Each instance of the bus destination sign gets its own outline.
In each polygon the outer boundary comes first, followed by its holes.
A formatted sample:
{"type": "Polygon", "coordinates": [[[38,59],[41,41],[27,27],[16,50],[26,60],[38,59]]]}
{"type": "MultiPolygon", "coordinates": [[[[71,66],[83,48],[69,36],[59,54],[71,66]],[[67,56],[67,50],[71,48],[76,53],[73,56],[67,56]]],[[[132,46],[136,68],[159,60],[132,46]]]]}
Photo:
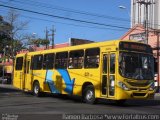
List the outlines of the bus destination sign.
{"type": "Polygon", "coordinates": [[[125,42],[120,42],[119,49],[121,50],[125,50],[134,51],[143,52],[152,53],[152,50],[150,46],[145,44],[139,43],[125,42]]]}

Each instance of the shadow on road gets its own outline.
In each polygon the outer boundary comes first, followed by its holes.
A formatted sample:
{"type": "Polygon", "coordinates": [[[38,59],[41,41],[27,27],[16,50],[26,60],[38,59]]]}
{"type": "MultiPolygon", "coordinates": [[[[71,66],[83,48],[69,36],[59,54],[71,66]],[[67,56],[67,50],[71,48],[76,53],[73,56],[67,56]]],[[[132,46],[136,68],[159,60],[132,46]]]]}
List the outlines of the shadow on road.
{"type": "MultiPolygon", "coordinates": [[[[101,105],[99,106],[104,105],[102,106],[107,105],[121,107],[136,107],[140,106],[138,107],[149,106],[155,106],[160,105],[160,100],[128,100],[123,104],[118,104],[114,101],[112,100],[98,99],[98,102],[94,105],[101,105]]],[[[56,99],[64,100],[68,102],[81,103],[79,104],[83,103],[81,97],[77,96],[64,95],[58,94],[46,94],[45,97],[58,98],[56,99]]]]}
{"type": "Polygon", "coordinates": [[[155,106],[160,105],[160,100],[129,100],[126,104],[127,107],[133,107],[138,106],[142,107],[147,106],[155,106]]]}
{"type": "Polygon", "coordinates": [[[101,105],[108,105],[122,107],[139,107],[152,106],[156,106],[160,105],[160,100],[128,100],[124,103],[122,104],[118,104],[114,101],[110,100],[102,100],[104,99],[100,100],[98,104],[101,105]]]}
{"type": "Polygon", "coordinates": [[[10,87],[4,87],[0,86],[0,93],[9,93],[16,92],[20,91],[20,90],[10,87]]]}
{"type": "Polygon", "coordinates": [[[44,97],[48,97],[60,99],[60,100],[64,100],[68,102],[82,103],[82,100],[80,96],[73,96],[65,94],[61,95],[63,94],[45,94],[44,97]]]}
{"type": "MultiPolygon", "coordinates": [[[[98,100],[98,101],[96,105],[102,106],[106,105],[119,107],[137,107],[152,106],[159,106],[160,104],[160,99],[150,100],[128,100],[123,104],[116,104],[116,102],[111,100],[99,99],[98,100]]],[[[50,99],[55,98],[60,100],[64,100],[64,102],[80,103],[81,104],[83,103],[81,97],[77,96],[64,95],[58,94],[44,94],[44,96],[42,97],[46,98],[44,97],[48,98],[52,98],[50,99]]],[[[0,86],[0,94],[3,93],[1,94],[6,93],[12,93],[21,92],[21,91],[12,87],[13,86],[8,87],[1,85],[0,86]]],[[[28,94],[31,98],[31,93],[25,93],[24,95],[28,96],[28,94]]]]}

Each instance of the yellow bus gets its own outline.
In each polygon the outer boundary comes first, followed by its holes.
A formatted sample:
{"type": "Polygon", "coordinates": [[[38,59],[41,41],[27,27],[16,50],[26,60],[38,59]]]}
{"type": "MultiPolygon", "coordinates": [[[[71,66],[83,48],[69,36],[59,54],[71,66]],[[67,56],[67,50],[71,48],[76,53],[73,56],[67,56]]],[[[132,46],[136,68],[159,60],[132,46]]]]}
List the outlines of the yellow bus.
{"type": "Polygon", "coordinates": [[[24,91],[32,91],[35,96],[39,96],[46,92],[53,93],[66,94],[82,96],[84,102],[92,104],[99,98],[110,99],[121,103],[128,99],[146,99],[154,97],[154,63],[152,50],[150,46],[146,44],[144,44],[129,40],[128,41],[115,40],[111,41],[107,41],[67,47],[27,53],[23,54],[18,54],[15,61],[13,85],[18,88],[24,91]]]}

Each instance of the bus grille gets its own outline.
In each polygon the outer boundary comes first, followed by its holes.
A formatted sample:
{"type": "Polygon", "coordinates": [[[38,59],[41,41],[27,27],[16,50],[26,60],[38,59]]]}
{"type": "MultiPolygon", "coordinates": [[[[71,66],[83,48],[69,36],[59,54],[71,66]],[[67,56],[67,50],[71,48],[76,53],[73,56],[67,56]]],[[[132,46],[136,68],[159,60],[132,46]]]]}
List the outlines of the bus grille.
{"type": "Polygon", "coordinates": [[[130,88],[130,90],[139,90],[144,91],[148,89],[146,88],[130,88]]]}
{"type": "Polygon", "coordinates": [[[133,93],[133,96],[145,96],[147,94],[145,93],[133,93]]]}
{"type": "Polygon", "coordinates": [[[150,83],[149,82],[143,83],[136,83],[128,82],[128,84],[132,85],[130,86],[139,87],[145,87],[149,85],[150,83]]]}

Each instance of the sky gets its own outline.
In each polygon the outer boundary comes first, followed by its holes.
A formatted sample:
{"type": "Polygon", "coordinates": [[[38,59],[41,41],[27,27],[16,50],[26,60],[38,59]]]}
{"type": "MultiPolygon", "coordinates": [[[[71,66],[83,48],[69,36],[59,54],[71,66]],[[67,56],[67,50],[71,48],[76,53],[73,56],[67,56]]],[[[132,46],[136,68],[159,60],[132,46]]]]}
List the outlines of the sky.
{"type": "MultiPolygon", "coordinates": [[[[49,34],[51,34],[51,30],[54,25],[55,32],[55,44],[63,43],[69,41],[69,38],[74,38],[85,39],[94,41],[98,42],[106,40],[118,39],[122,36],[129,30],[130,26],[130,0],[0,0],[0,5],[4,5],[14,7],[19,9],[28,10],[32,12],[27,12],[20,10],[16,10],[20,15],[19,21],[29,21],[27,28],[24,32],[31,34],[33,34],[37,37],[45,38],[45,31],[46,27],[49,31],[49,34]],[[125,6],[125,10],[118,7],[120,6],[125,6]],[[34,12],[39,13],[39,14],[32,13],[34,12]]],[[[0,15],[6,16],[9,8],[0,6],[0,15]]]]}

